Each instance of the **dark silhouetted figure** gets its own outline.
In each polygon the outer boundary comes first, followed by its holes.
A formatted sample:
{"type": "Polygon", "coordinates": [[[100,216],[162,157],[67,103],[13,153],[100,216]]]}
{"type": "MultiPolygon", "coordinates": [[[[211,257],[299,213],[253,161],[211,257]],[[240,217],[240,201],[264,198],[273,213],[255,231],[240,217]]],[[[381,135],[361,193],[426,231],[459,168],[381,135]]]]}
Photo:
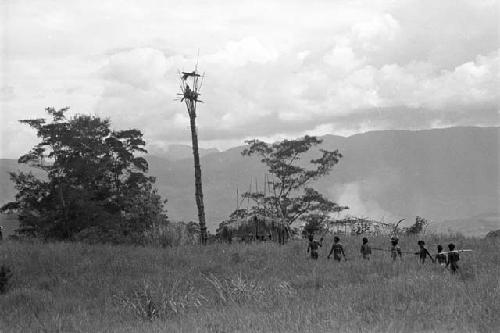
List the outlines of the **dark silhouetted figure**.
{"type": "Polygon", "coordinates": [[[434,260],[430,253],[429,252],[425,247],[425,242],[421,240],[419,240],[417,244],[419,245],[419,251],[415,252],[415,255],[419,255],[419,258],[421,263],[425,263],[427,256],[431,259],[432,262],[434,262],[434,260]]]}
{"type": "Polygon", "coordinates": [[[3,230],[1,225],[0,227],[0,241],[4,240],[3,239],[3,230]]]}
{"type": "Polygon", "coordinates": [[[447,258],[445,254],[443,253],[442,252],[443,248],[440,244],[439,246],[438,244],[437,249],[438,252],[435,257],[435,262],[436,262],[442,266],[445,266],[447,262],[447,258]]]}
{"type": "Polygon", "coordinates": [[[335,236],[334,238],[334,242],[327,258],[330,259],[332,252],[334,255],[334,260],[341,262],[341,254],[346,262],[346,259],[347,261],[343,247],[340,243],[340,241],[339,237],[335,236]]]}
{"type": "Polygon", "coordinates": [[[391,257],[395,262],[398,257],[401,259],[402,259],[402,253],[401,249],[398,244],[398,239],[399,238],[393,237],[391,239],[391,246],[390,250],[391,254],[391,257]]]}
{"type": "Polygon", "coordinates": [[[452,243],[448,245],[449,250],[448,255],[448,260],[446,266],[446,267],[450,266],[451,271],[453,274],[456,273],[459,267],[458,264],[459,258],[460,260],[458,251],[455,251],[455,245],[452,243]]]}
{"type": "Polygon", "coordinates": [[[321,247],[322,246],[323,238],[319,238],[321,239],[319,241],[315,240],[314,241],[314,237],[311,233],[311,235],[309,235],[309,242],[307,250],[307,253],[310,253],[311,258],[316,260],[319,257],[318,252],[319,247],[321,247]]]}
{"type": "Polygon", "coordinates": [[[365,236],[362,240],[363,242],[360,252],[361,252],[363,259],[369,260],[372,252],[371,249],[371,248],[368,244],[368,240],[365,236]]]}

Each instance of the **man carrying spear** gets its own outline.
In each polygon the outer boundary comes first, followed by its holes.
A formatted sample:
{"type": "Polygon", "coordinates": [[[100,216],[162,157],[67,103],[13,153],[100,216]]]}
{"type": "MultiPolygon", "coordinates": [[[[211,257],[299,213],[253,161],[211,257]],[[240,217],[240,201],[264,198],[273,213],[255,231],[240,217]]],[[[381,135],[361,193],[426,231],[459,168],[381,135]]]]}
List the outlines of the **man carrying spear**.
{"type": "Polygon", "coordinates": [[[448,260],[446,266],[446,267],[450,266],[451,271],[453,274],[456,273],[459,267],[458,268],[459,255],[458,251],[455,251],[455,245],[452,243],[448,245],[449,251],[448,256],[448,260]]]}
{"type": "Polygon", "coordinates": [[[372,252],[371,253],[371,248],[368,244],[368,240],[365,236],[362,240],[363,243],[360,250],[363,259],[369,260],[372,252]]]}
{"type": "Polygon", "coordinates": [[[448,245],[449,251],[450,252],[440,252],[448,255],[446,266],[446,267],[450,266],[452,273],[456,273],[458,271],[459,265],[458,267],[458,262],[460,259],[459,253],[462,252],[472,252],[472,250],[467,249],[459,250],[455,250],[455,245],[452,243],[448,245]]]}
{"type": "Polygon", "coordinates": [[[390,250],[391,254],[391,257],[395,262],[398,257],[401,259],[402,259],[402,253],[401,249],[398,244],[398,238],[394,237],[391,237],[391,246],[390,250]]]}
{"type": "Polygon", "coordinates": [[[334,260],[341,262],[341,254],[346,262],[347,261],[345,253],[343,247],[340,243],[340,238],[336,236],[334,238],[334,243],[332,246],[328,256],[327,255],[327,259],[331,259],[330,258],[333,252],[334,258],[334,260]]]}
{"type": "Polygon", "coordinates": [[[425,243],[423,240],[419,240],[417,244],[419,245],[419,251],[416,252],[415,255],[419,255],[420,261],[422,264],[425,263],[427,256],[431,259],[432,262],[434,262],[434,260],[430,253],[429,252],[425,247],[425,243]]]}
{"type": "Polygon", "coordinates": [[[380,248],[372,248],[370,249],[381,251],[389,252],[391,253],[391,257],[393,261],[396,261],[398,258],[402,260],[402,254],[415,254],[412,252],[403,252],[398,244],[399,242],[398,238],[396,237],[391,237],[391,246],[389,250],[380,248]]]}
{"type": "Polygon", "coordinates": [[[311,252],[310,253],[311,258],[317,260],[319,256],[318,255],[318,248],[322,246],[323,238],[319,238],[321,239],[319,241],[315,240],[313,234],[310,234],[309,237],[309,242],[307,250],[307,253],[311,252]]]}
{"type": "Polygon", "coordinates": [[[443,248],[440,244],[439,246],[438,244],[437,249],[438,252],[435,257],[435,262],[436,262],[442,266],[445,266],[447,262],[447,258],[445,254],[442,252],[443,248]]]}

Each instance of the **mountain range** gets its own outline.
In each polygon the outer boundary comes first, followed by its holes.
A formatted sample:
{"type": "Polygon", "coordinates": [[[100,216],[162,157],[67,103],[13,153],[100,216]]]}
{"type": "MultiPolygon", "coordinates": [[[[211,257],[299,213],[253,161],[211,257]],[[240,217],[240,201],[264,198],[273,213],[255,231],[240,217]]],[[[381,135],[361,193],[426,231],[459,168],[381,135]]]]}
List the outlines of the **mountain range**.
{"type": "MultiPolygon", "coordinates": [[[[174,161],[188,158],[192,158],[193,154],[191,146],[185,145],[175,144],[177,145],[171,145],[167,146],[167,149],[161,150],[156,149],[155,155],[161,156],[161,158],[174,161]]],[[[215,148],[199,148],[199,156],[202,157],[206,156],[206,155],[219,152],[219,150],[215,148]]]]}
{"type": "MultiPolygon", "coordinates": [[[[417,215],[429,220],[435,230],[442,232],[449,231],[481,236],[494,229],[500,229],[499,135],[500,127],[455,127],[453,128],[411,131],[405,130],[390,130],[369,132],[346,137],[327,135],[320,137],[323,141],[320,148],[330,150],[338,149],[344,156],[328,175],[315,182],[312,186],[337,203],[351,207],[345,214],[372,218],[392,222],[405,217],[410,225],[417,215]]],[[[245,157],[241,155],[244,145],[223,151],[213,149],[203,150],[201,160],[204,195],[208,227],[213,231],[236,207],[245,208],[249,204],[236,197],[250,188],[262,190],[266,169],[257,157],[245,157]]],[[[156,177],[156,184],[161,194],[167,198],[168,214],[172,220],[197,221],[197,214],[194,196],[194,170],[190,146],[177,146],[163,154],[147,156],[150,174],[156,177]]],[[[12,200],[15,192],[7,172],[18,169],[27,170],[27,166],[19,166],[15,160],[1,159],[0,164],[0,204],[12,200]]],[[[312,151],[305,159],[313,158],[318,151],[312,151]]]]}

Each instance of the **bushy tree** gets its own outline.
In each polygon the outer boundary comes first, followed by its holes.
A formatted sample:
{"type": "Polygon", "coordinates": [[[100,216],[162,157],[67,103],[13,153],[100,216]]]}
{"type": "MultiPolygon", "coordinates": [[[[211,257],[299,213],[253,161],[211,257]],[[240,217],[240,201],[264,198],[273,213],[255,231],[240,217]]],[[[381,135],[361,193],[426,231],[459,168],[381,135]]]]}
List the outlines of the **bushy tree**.
{"type": "Polygon", "coordinates": [[[147,161],[139,154],[146,153],[144,140],[140,131],[136,129],[114,131],[110,130],[110,122],[94,116],[80,115],[67,119],[66,114],[68,108],[58,109],[46,108],[51,119],[20,120],[37,131],[40,142],[33,147],[30,152],[20,157],[19,162],[46,171],[46,178],[37,178],[31,173],[18,172],[10,174],[17,191],[15,201],[2,206],[2,210],[13,210],[17,212],[20,222],[20,233],[47,239],[70,239],[90,237],[117,241],[135,239],[158,219],[165,219],[164,203],[154,187],[154,178],[146,175],[148,168],[147,161]]]}
{"type": "Polygon", "coordinates": [[[405,233],[408,235],[416,235],[422,233],[428,225],[429,224],[427,220],[426,219],[416,215],[416,219],[414,224],[409,227],[405,228],[405,233]]]}
{"type": "Polygon", "coordinates": [[[272,215],[283,220],[288,226],[299,218],[306,218],[307,214],[312,214],[310,218],[312,221],[314,216],[325,216],[333,212],[338,212],[347,208],[339,205],[329,200],[316,190],[308,186],[312,182],[328,174],[339,161],[342,156],[338,150],[330,151],[319,149],[320,156],[306,163],[304,155],[323,141],[313,136],[306,136],[295,140],[285,140],[271,144],[258,140],[247,141],[248,146],[241,154],[245,156],[257,155],[268,168],[271,175],[269,182],[269,191],[263,192],[248,192],[243,195],[252,199],[257,202],[259,207],[268,211],[268,215],[272,215]]]}
{"type": "Polygon", "coordinates": [[[329,218],[325,213],[321,212],[316,212],[318,213],[312,213],[308,214],[303,218],[306,222],[302,231],[303,235],[308,235],[318,233],[322,233],[326,231],[327,225],[329,218]]]}

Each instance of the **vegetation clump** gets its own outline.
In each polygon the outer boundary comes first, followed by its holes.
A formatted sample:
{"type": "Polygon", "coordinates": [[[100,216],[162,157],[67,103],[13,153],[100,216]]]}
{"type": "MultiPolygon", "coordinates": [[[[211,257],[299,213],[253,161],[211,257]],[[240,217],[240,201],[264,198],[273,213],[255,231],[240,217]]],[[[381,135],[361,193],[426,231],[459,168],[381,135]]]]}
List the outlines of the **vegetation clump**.
{"type": "Polygon", "coordinates": [[[60,109],[46,108],[51,120],[41,119],[20,120],[36,130],[40,141],[26,154],[19,158],[19,163],[24,163],[41,170],[45,176],[37,178],[33,173],[11,172],[10,176],[17,190],[15,201],[5,204],[0,210],[14,212],[18,215],[20,223],[19,233],[31,237],[55,240],[89,240],[93,242],[140,242],[144,232],[157,222],[166,219],[164,203],[154,186],[155,179],[147,175],[148,163],[142,155],[147,152],[141,131],[134,129],[114,131],[110,129],[110,122],[95,116],[77,115],[69,119],[65,116],[69,108],[60,109]]]}
{"type": "Polygon", "coordinates": [[[425,229],[428,225],[429,224],[427,220],[426,219],[419,216],[416,216],[416,218],[415,222],[412,226],[408,227],[404,230],[407,235],[417,235],[425,231],[425,229]]]}
{"type": "Polygon", "coordinates": [[[341,211],[348,208],[331,201],[309,185],[313,182],[328,174],[343,156],[338,150],[330,151],[319,149],[319,156],[306,162],[307,156],[311,154],[313,148],[321,144],[322,140],[316,137],[307,135],[302,138],[291,140],[285,140],[271,144],[258,140],[247,141],[248,147],[242,151],[243,156],[258,156],[268,169],[270,177],[266,182],[263,192],[248,192],[243,194],[244,197],[254,200],[256,207],[252,210],[266,216],[271,216],[282,221],[288,227],[295,221],[301,218],[307,221],[314,228],[326,219],[328,214],[341,211]]]}

